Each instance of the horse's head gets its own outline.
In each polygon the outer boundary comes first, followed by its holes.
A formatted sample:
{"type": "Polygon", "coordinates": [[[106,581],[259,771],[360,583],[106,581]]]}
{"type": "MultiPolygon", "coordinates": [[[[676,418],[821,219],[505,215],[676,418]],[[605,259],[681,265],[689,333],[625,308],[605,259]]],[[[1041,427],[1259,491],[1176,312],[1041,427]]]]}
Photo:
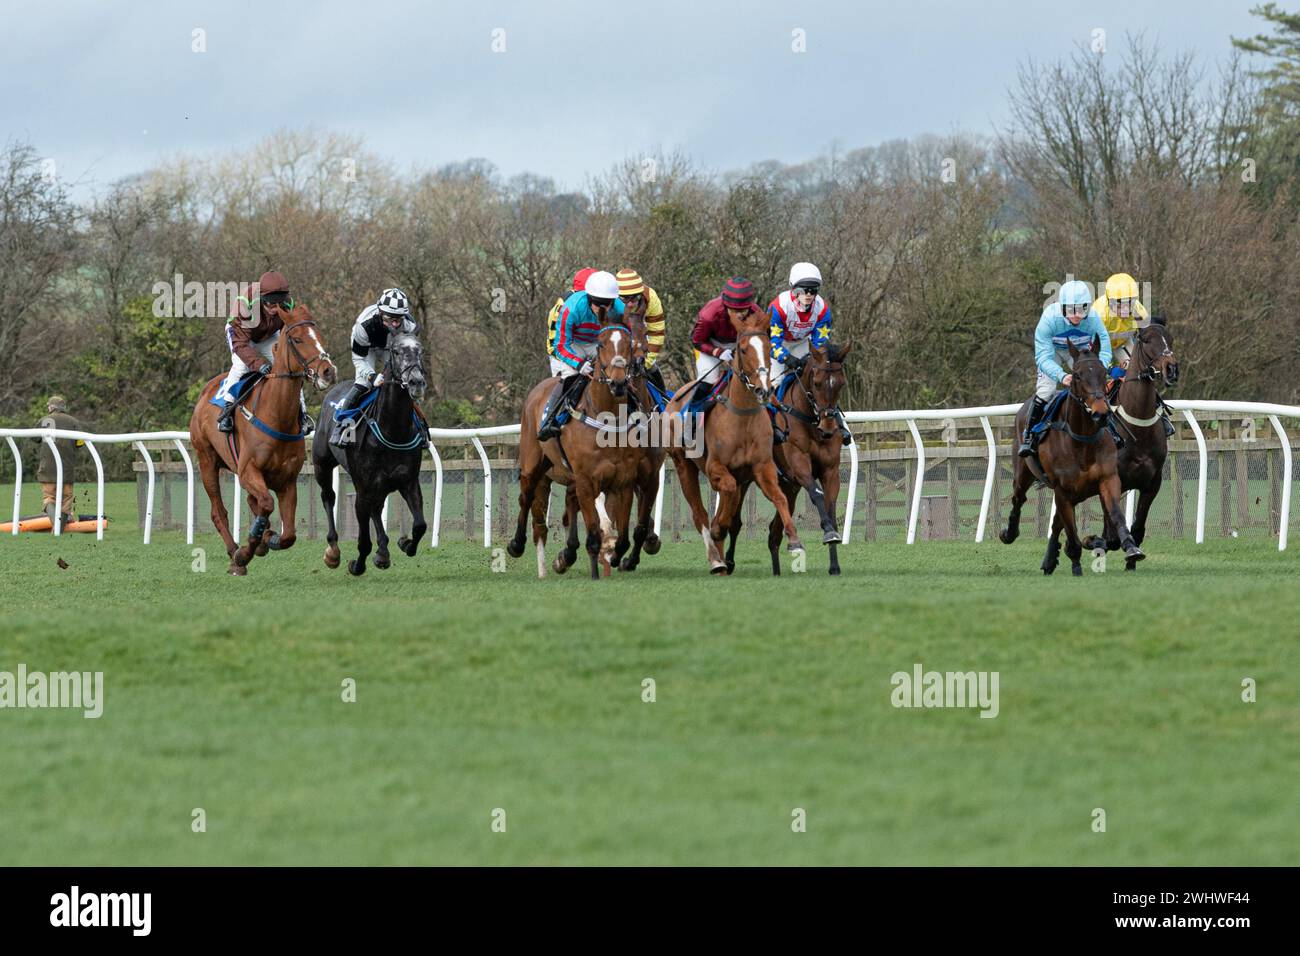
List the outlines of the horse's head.
{"type": "Polygon", "coordinates": [[[1109,374],[1099,357],[1100,341],[1098,336],[1094,336],[1092,350],[1081,352],[1072,344],[1068,347],[1072,362],[1070,391],[1073,398],[1089,412],[1094,422],[1102,422],[1109,415],[1109,406],[1106,396],[1109,374]]]}
{"type": "Polygon", "coordinates": [[[841,346],[830,342],[824,351],[812,346],[810,350],[811,360],[805,366],[801,376],[801,381],[811,401],[812,413],[817,419],[818,438],[825,442],[839,435],[838,399],[844,383],[843,360],[851,348],[851,341],[841,346]]]}
{"type": "Polygon", "coordinates": [[[1142,379],[1153,380],[1158,376],[1168,385],[1172,386],[1177,383],[1179,376],[1179,365],[1172,349],[1172,334],[1168,329],[1163,315],[1152,316],[1151,324],[1139,330],[1136,337],[1136,353],[1133,360],[1137,360],[1139,374],[1142,379]]]}
{"type": "Polygon", "coordinates": [[[275,348],[277,360],[283,355],[284,371],[292,375],[305,377],[320,391],[333,385],[337,377],[337,370],[318,333],[315,322],[305,304],[298,304],[291,311],[281,313],[285,324],[278,343],[275,348]]]}
{"type": "Polygon", "coordinates": [[[427,386],[423,365],[423,351],[419,338],[413,334],[407,333],[395,336],[390,345],[390,354],[389,361],[394,373],[394,381],[409,392],[413,400],[418,401],[424,396],[427,386]]]}
{"type": "Polygon", "coordinates": [[[645,316],[648,305],[643,295],[628,297],[621,297],[624,305],[624,321],[630,330],[632,338],[632,364],[633,374],[644,374],[645,362],[649,352],[648,336],[645,323],[645,316]]]}
{"type": "Polygon", "coordinates": [[[633,358],[634,337],[630,327],[620,323],[608,323],[602,325],[597,338],[596,379],[606,385],[613,396],[622,398],[627,391],[633,358]]]}

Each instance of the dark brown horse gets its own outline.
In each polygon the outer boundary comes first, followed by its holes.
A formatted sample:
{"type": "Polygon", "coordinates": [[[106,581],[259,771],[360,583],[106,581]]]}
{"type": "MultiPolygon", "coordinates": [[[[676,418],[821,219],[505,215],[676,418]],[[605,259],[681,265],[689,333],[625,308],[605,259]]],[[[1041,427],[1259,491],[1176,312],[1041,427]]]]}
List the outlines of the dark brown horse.
{"type": "MultiPolygon", "coordinates": [[[[711,521],[700,497],[698,460],[689,456],[680,442],[669,447],[683,493],[689,505],[696,530],[703,537],[711,574],[730,574],[734,569],[734,544],[741,526],[741,506],[750,483],[756,483],[776,508],[778,519],[788,540],[787,551],[803,551],[773,460],[773,427],[765,406],[771,393],[770,350],[766,314],[743,320],[730,319],[737,332],[727,390],[706,413],[703,430],[704,473],[719,496],[717,511],[711,521]],[[725,557],[720,546],[730,532],[731,542],[725,557]]],[[[694,381],[677,390],[665,414],[679,415],[694,393],[694,381]]]]}
{"type": "MultiPolygon", "coordinates": [[[[789,392],[789,397],[778,416],[787,432],[787,440],[775,446],[774,456],[789,509],[793,513],[800,488],[805,489],[818,511],[824,544],[829,546],[829,575],[840,574],[837,546],[841,540],[836,521],[836,510],[840,480],[840,462],[844,441],[840,431],[838,401],[844,381],[843,360],[851,348],[851,342],[841,346],[831,343],[824,351],[811,347],[809,359],[789,392]]],[[[784,532],[778,516],[774,516],[769,527],[768,542],[774,575],[780,575],[779,545],[784,532]]],[[[729,561],[734,542],[733,536],[728,555],[729,561]]]]}
{"type": "MultiPolygon", "coordinates": [[[[1126,373],[1111,404],[1119,420],[1116,424],[1124,443],[1117,456],[1118,470],[1123,491],[1138,490],[1138,498],[1130,534],[1138,545],[1143,544],[1148,513],[1161,488],[1163,468],[1168,449],[1163,420],[1163,407],[1156,386],[1158,380],[1172,386],[1178,382],[1179,366],[1172,349],[1172,336],[1161,317],[1155,316],[1150,325],[1138,331],[1126,373]]],[[[1084,548],[1119,549],[1119,538],[1106,515],[1104,536],[1092,536],[1084,541],[1084,548]]],[[[1132,560],[1126,560],[1126,570],[1132,570],[1136,567],[1132,560]]]]}
{"type": "MultiPolygon", "coordinates": [[[[1115,529],[1128,560],[1135,562],[1145,557],[1128,530],[1122,509],[1115,443],[1105,425],[1109,412],[1105,391],[1109,373],[1097,356],[1100,343],[1094,338],[1093,350],[1081,353],[1071,344],[1069,351],[1072,359],[1071,383],[1061,409],[1038,445],[1037,462],[1032,457],[1016,459],[1011,512],[1006,526],[999,538],[1008,545],[1018,538],[1020,514],[1031,485],[1040,477],[1054,489],[1056,509],[1046,554],[1041,566],[1044,574],[1051,575],[1059,563],[1060,533],[1064,526],[1067,538],[1066,550],[1075,576],[1083,574],[1080,562],[1082,550],[1075,519],[1075,505],[1097,494],[1115,529]]],[[[1016,416],[1017,435],[1025,430],[1029,408],[1027,401],[1016,416]]]]}
{"type": "Polygon", "coordinates": [[[322,390],[334,383],[337,373],[306,305],[299,304],[284,316],[285,323],[274,349],[271,373],[257,382],[234,417],[235,430],[229,437],[216,428],[220,409],[208,401],[220,387],[224,374],[211,379],[201,391],[188,429],[203,482],[212,506],[211,517],[231,559],[229,573],[242,576],[253,556],[291,547],[296,539],[297,479],[306,455],[300,420],[300,398],[304,379],[322,390]],[[238,547],[230,531],[228,514],[220,493],[220,470],[235,472],[247,494],[253,520],[246,547],[238,547]],[[279,499],[281,530],[277,535],[268,530],[274,503],[272,492],[279,499]]]}
{"type": "MultiPolygon", "coordinates": [[[[558,438],[542,442],[536,436],[546,403],[555,393],[556,377],[541,381],[527,396],[522,414],[519,454],[520,508],[515,535],[506,551],[516,558],[523,553],[527,515],[532,514],[539,577],[545,577],[546,508],[551,482],[572,486],[584,523],[593,579],[606,574],[628,548],[628,528],[634,489],[642,464],[643,450],[622,439],[619,422],[628,421],[633,341],[632,331],[611,313],[605,313],[597,341],[593,378],[558,438]]],[[[556,571],[566,571],[574,556],[556,571]]]]}

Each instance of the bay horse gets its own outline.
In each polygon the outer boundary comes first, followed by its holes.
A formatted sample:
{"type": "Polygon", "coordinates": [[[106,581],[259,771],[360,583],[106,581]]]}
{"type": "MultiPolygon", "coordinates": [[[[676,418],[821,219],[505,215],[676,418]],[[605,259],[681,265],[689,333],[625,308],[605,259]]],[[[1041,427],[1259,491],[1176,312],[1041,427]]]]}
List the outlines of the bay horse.
{"type": "MultiPolygon", "coordinates": [[[[1172,337],[1162,316],[1152,316],[1151,324],[1138,331],[1134,351],[1111,406],[1120,419],[1117,426],[1126,442],[1117,455],[1118,471],[1123,491],[1138,490],[1138,498],[1130,534],[1138,545],[1143,544],[1148,513],[1161,488],[1164,463],[1168,452],[1167,438],[1162,419],[1163,404],[1156,387],[1157,378],[1172,387],[1179,379],[1179,366],[1172,349],[1172,337]]],[[[1106,515],[1104,536],[1092,536],[1083,542],[1086,549],[1118,550],[1119,538],[1106,515]]],[[[1131,560],[1126,560],[1126,571],[1136,567],[1131,560]]]]}
{"type": "MultiPolygon", "coordinates": [[[[632,530],[632,551],[622,558],[618,566],[621,571],[632,571],[638,568],[642,551],[651,555],[657,554],[661,546],[660,537],[651,530],[652,510],[659,493],[661,468],[666,457],[666,449],[657,438],[663,434],[659,428],[649,432],[657,439],[645,442],[635,489],[637,512],[635,525],[632,530]]],[[[624,319],[633,332],[633,359],[631,385],[637,403],[646,415],[654,413],[654,421],[658,422],[657,406],[652,400],[649,387],[646,360],[649,351],[645,320],[647,302],[643,296],[636,305],[625,305],[624,319]]],[[[576,541],[576,525],[570,529],[570,537],[576,541]]]]}
{"type": "Polygon", "coordinates": [[[272,371],[254,383],[233,418],[236,430],[227,436],[216,427],[220,409],[209,401],[223,382],[224,373],[211,379],[201,391],[188,428],[204,486],[211,502],[211,518],[226,547],[231,575],[244,576],[251,558],[291,547],[296,539],[297,478],[306,455],[300,415],[300,400],[304,379],[320,390],[330,387],[337,377],[336,369],[318,333],[316,324],[305,304],[283,313],[285,322],[273,351],[272,371]],[[247,494],[252,519],[247,546],[239,547],[230,532],[228,513],[220,494],[220,470],[235,472],[247,494]],[[268,530],[274,503],[272,492],[279,503],[282,527],[278,534],[268,530]]]}
{"type": "Polygon", "coordinates": [[[379,570],[390,567],[389,539],[382,521],[383,505],[391,491],[398,491],[413,516],[411,534],[398,539],[399,550],[413,558],[428,527],[422,508],[420,469],[429,433],[415,406],[426,390],[422,347],[416,335],[404,334],[392,339],[385,369],[377,386],[373,413],[364,418],[360,411],[353,420],[355,440],[345,447],[329,443],[335,430],[350,424],[337,422],[326,410],[337,405],[353,383],[345,381],[328,393],[322,407],[322,421],[313,438],[312,455],[315,477],[327,518],[327,548],[323,561],[331,570],[340,565],[333,482],[336,466],[348,472],[356,489],[355,512],[358,525],[357,558],[348,562],[348,571],[355,576],[363,575],[372,546],[370,530],[373,525],[377,547],[373,565],[379,570]]]}
{"type": "MultiPolygon", "coordinates": [[[[514,558],[523,553],[527,516],[532,513],[539,577],[545,577],[546,507],[551,482],[572,486],[574,506],[582,513],[593,580],[606,575],[628,547],[628,528],[634,489],[644,457],[642,450],[619,438],[630,410],[633,333],[609,311],[604,313],[598,335],[593,375],[569,420],[563,424],[559,437],[540,442],[536,436],[545,405],[554,392],[557,380],[553,375],[531,389],[523,406],[519,452],[520,509],[515,534],[505,550],[514,558]]],[[[557,556],[556,573],[563,573],[577,554],[557,556]]],[[[576,541],[576,526],[569,520],[571,541],[576,541]]]]}
{"type": "MultiPolygon", "coordinates": [[[[700,468],[678,441],[669,446],[681,487],[690,508],[694,526],[703,539],[711,574],[730,574],[734,571],[734,546],[741,525],[741,506],[750,484],[756,483],[776,508],[777,518],[788,540],[787,551],[803,551],[773,459],[773,427],[765,407],[772,392],[770,376],[770,342],[765,312],[751,318],[730,320],[737,333],[726,391],[705,414],[703,433],[704,472],[720,501],[711,521],[701,499],[698,479],[700,468]],[[724,557],[720,545],[730,532],[731,543],[724,557]]],[[[682,414],[695,391],[696,381],[680,387],[668,404],[666,415],[682,414]]]]}
{"type": "MultiPolygon", "coordinates": [[[[837,526],[836,511],[840,480],[840,463],[844,440],[840,430],[838,400],[844,382],[843,361],[853,345],[828,343],[825,350],[810,348],[810,357],[790,389],[788,402],[778,404],[778,414],[786,423],[787,440],[774,447],[774,459],[779,471],[781,487],[792,514],[800,488],[805,490],[817,509],[823,534],[823,543],[829,546],[829,575],[840,575],[837,547],[841,539],[837,526]]],[[[774,576],[780,574],[779,546],[784,532],[778,516],[774,516],[769,527],[768,543],[774,576]]],[[[734,534],[727,553],[729,562],[734,548],[734,534]]]]}
{"type": "MultiPolygon", "coordinates": [[[[1083,575],[1080,560],[1082,550],[1075,519],[1075,505],[1098,494],[1129,561],[1141,561],[1145,556],[1134,540],[1124,520],[1115,442],[1105,425],[1110,412],[1105,393],[1109,372],[1097,356],[1100,344],[1095,335],[1092,350],[1080,352],[1072,344],[1068,350],[1072,360],[1071,383],[1062,406],[1039,443],[1037,457],[1017,458],[1013,483],[1012,505],[1008,523],[999,536],[1004,544],[1010,544],[1018,538],[1020,513],[1031,485],[1040,477],[1054,490],[1056,510],[1041,570],[1046,576],[1053,573],[1059,562],[1061,529],[1067,532],[1066,554],[1070,558],[1074,577],[1083,575]]],[[[1027,401],[1016,415],[1016,435],[1024,432],[1030,407],[1027,401]]]]}

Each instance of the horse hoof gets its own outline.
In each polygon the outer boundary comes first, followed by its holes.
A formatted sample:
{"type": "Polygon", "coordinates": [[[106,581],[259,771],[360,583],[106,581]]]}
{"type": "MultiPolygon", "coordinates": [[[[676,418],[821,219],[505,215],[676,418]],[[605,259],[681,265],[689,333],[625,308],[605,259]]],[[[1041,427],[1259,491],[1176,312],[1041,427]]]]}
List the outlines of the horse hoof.
{"type": "Polygon", "coordinates": [[[710,575],[725,575],[729,573],[726,564],[722,563],[710,567],[710,575]]]}
{"type": "Polygon", "coordinates": [[[247,570],[245,566],[234,563],[233,562],[229,568],[229,574],[233,576],[246,576],[247,570]]]}
{"type": "Polygon", "coordinates": [[[1135,544],[1131,548],[1125,549],[1126,559],[1127,562],[1137,562],[1145,559],[1146,555],[1135,544]]]}
{"type": "Polygon", "coordinates": [[[822,541],[823,544],[837,544],[841,542],[841,538],[838,531],[832,530],[824,533],[822,541]]]}
{"type": "Polygon", "coordinates": [[[659,536],[651,533],[646,539],[643,545],[643,550],[646,554],[653,555],[659,553],[661,546],[661,540],[659,536]]]}
{"type": "Polygon", "coordinates": [[[1009,529],[1003,529],[999,534],[999,538],[1001,542],[1008,545],[1013,543],[1017,536],[1013,534],[1009,533],[1009,529]]]}
{"type": "Polygon", "coordinates": [[[1125,571],[1136,571],[1136,562],[1130,560],[1126,560],[1125,565],[1125,571]]]}
{"type": "Polygon", "coordinates": [[[1082,568],[1080,564],[1072,564],[1071,571],[1073,576],[1077,577],[1081,577],[1083,574],[1082,568]]]}
{"type": "Polygon", "coordinates": [[[410,557],[415,557],[417,552],[415,541],[408,537],[404,536],[398,540],[398,546],[402,553],[410,557]]]}
{"type": "Polygon", "coordinates": [[[839,576],[841,573],[841,569],[838,567],[832,567],[828,569],[828,574],[835,576],[839,576]]]}
{"type": "Polygon", "coordinates": [[[793,555],[797,553],[803,553],[805,549],[800,541],[794,541],[787,545],[787,552],[793,555]]]}
{"type": "Polygon", "coordinates": [[[269,548],[267,543],[264,539],[258,545],[254,553],[260,557],[265,557],[268,553],[269,548]]]}
{"type": "Polygon", "coordinates": [[[380,570],[384,570],[389,568],[391,564],[391,560],[389,556],[386,555],[382,556],[376,556],[373,561],[374,567],[380,570]]]}
{"type": "Polygon", "coordinates": [[[1056,564],[1046,564],[1042,565],[1042,574],[1049,576],[1053,574],[1056,568],[1056,564]]]}
{"type": "Polygon", "coordinates": [[[336,548],[331,548],[326,551],[323,558],[325,565],[330,569],[337,569],[340,564],[340,551],[336,548]]]}
{"type": "Polygon", "coordinates": [[[507,544],[505,551],[511,558],[518,558],[522,556],[524,548],[523,543],[512,540],[507,544]]]}
{"type": "Polygon", "coordinates": [[[552,568],[556,574],[562,575],[567,572],[569,565],[565,562],[561,556],[557,556],[553,561],[552,568]]]}
{"type": "Polygon", "coordinates": [[[350,560],[348,563],[348,572],[354,576],[361,576],[365,570],[364,564],[360,564],[355,560],[350,560]]]}
{"type": "Polygon", "coordinates": [[[728,575],[734,573],[735,567],[735,562],[732,560],[726,560],[726,571],[728,575]]]}
{"type": "Polygon", "coordinates": [[[625,557],[619,564],[619,570],[627,572],[635,571],[639,563],[634,561],[629,557],[625,557]]]}

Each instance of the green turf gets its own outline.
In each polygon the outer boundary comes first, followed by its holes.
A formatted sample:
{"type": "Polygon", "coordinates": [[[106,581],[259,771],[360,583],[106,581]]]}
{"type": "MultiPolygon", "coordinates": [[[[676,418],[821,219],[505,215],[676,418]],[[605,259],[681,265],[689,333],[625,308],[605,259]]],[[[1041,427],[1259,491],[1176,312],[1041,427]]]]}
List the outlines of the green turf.
{"type": "Polygon", "coordinates": [[[246,579],[230,579],[215,536],[202,535],[209,570],[197,574],[181,535],[163,532],[146,548],[128,519],[107,536],[0,538],[1,670],[104,670],[105,716],[90,721],[71,711],[0,710],[0,864],[416,864],[439,863],[1293,864],[1300,862],[1300,714],[1296,545],[1280,555],[1272,538],[1149,543],[1151,558],[1134,574],[1040,575],[1041,541],[855,545],[841,549],[845,575],[829,579],[821,545],[809,551],[809,572],[771,579],[762,543],[744,540],[736,577],[709,578],[698,542],[668,545],[634,574],[592,583],[579,572],[538,582],[532,552],[494,574],[489,551],[457,541],[357,579],[323,568],[319,541],[254,562],[246,579]],[[1001,715],[990,721],[969,710],[897,710],[890,705],[890,676],[920,661],[927,669],[999,671],[1001,715]],[[1258,680],[1258,703],[1241,702],[1241,678],[1258,680]],[[207,811],[207,833],[190,832],[194,807],[207,811]],[[792,809],[807,810],[807,833],[791,832],[792,809]],[[356,679],[358,702],[341,702],[341,681],[356,679]],[[1106,809],[1107,833],[1091,831],[1093,808],[1106,809]],[[657,702],[641,702],[643,678],[657,681],[657,702]],[[506,810],[507,832],[491,832],[493,808],[506,810]]]}

